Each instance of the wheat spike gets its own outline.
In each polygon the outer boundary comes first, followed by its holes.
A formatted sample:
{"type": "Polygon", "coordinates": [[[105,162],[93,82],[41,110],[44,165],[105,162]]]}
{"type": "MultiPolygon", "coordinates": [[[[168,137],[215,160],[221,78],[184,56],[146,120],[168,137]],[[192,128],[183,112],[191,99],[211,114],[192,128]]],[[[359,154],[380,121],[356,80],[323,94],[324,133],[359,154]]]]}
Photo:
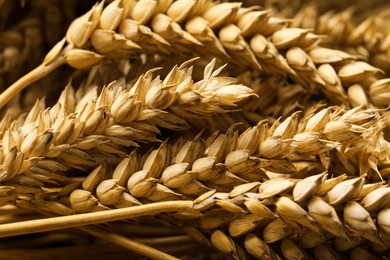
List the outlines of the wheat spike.
{"type": "MultiPolygon", "coordinates": [[[[371,198],[375,190],[365,194],[359,199],[356,194],[364,189],[362,184],[354,190],[344,189],[350,194],[348,201],[334,203],[330,199],[332,192],[344,186],[348,186],[349,179],[342,181],[334,186],[324,195],[318,193],[327,180],[323,178],[317,184],[317,190],[310,189],[308,199],[300,202],[291,199],[294,190],[301,188],[297,185],[301,182],[307,182],[307,177],[303,179],[292,179],[296,185],[288,190],[282,190],[278,193],[274,193],[273,197],[261,200],[262,192],[258,183],[238,185],[230,192],[215,191],[206,193],[194,200],[194,205],[193,209],[182,211],[168,217],[168,221],[181,227],[194,227],[200,229],[205,235],[210,234],[211,244],[219,250],[236,258],[242,259],[239,255],[243,253],[238,238],[246,236],[245,245],[247,252],[256,257],[263,256],[270,257],[275,254],[269,247],[268,243],[280,243],[282,255],[286,257],[293,257],[290,255],[305,255],[320,250],[330,250],[320,246],[333,241],[338,251],[343,251],[354,248],[362,243],[369,244],[365,239],[383,248],[388,249],[387,238],[388,226],[386,222],[389,202],[375,209],[365,206],[365,201],[371,198]],[[273,214],[257,214],[258,210],[254,210],[255,207],[260,209],[264,207],[273,214]],[[252,240],[258,241],[261,234],[264,238],[264,242],[259,242],[262,246],[253,244],[252,240]],[[372,218],[378,214],[378,223],[373,222],[372,218]],[[224,233],[224,226],[228,227],[224,233]],[[380,236],[378,230],[382,232],[380,236]]],[[[70,207],[83,212],[87,211],[86,203],[94,202],[94,208],[89,207],[89,211],[102,210],[106,211],[110,208],[102,205],[89,191],[74,190],[70,198],[70,207]],[[83,199],[82,191],[86,193],[87,200],[83,199]]],[[[105,201],[103,194],[113,201],[127,192],[117,185],[117,181],[104,181],[99,186],[96,191],[100,201],[105,201]],[[102,188],[108,185],[110,189],[102,188]]],[[[41,197],[26,202],[33,208],[64,214],[67,211],[59,211],[55,201],[42,201],[41,197]]],[[[153,192],[179,191],[179,188],[163,189],[156,188],[153,192]]],[[[285,179],[272,179],[276,182],[272,185],[278,186],[285,179]]],[[[151,204],[148,200],[141,199],[142,204],[151,204]]],[[[383,201],[383,197],[378,196],[376,201],[383,201]]],[[[118,207],[123,201],[112,206],[118,207]]],[[[146,191],[147,195],[153,197],[150,192],[146,191]]],[[[193,228],[187,231],[194,233],[193,228]]],[[[182,196],[178,192],[175,196],[182,196]]],[[[131,193],[132,187],[128,187],[131,193]]]]}
{"type": "MultiPolygon", "coordinates": [[[[7,144],[9,151],[4,158],[12,175],[4,175],[4,179],[16,184],[21,182],[21,178],[32,180],[27,188],[37,192],[46,183],[61,183],[67,179],[61,172],[67,171],[69,167],[76,168],[96,165],[97,161],[91,152],[111,152],[123,158],[111,175],[105,163],[95,168],[83,182],[83,189],[93,192],[100,183],[111,176],[118,181],[120,186],[129,185],[131,195],[138,197],[148,197],[153,200],[173,198],[178,195],[170,189],[178,189],[179,193],[190,195],[198,195],[210,188],[226,191],[239,184],[256,181],[279,174],[283,177],[293,174],[306,177],[308,167],[312,167],[311,174],[327,170],[339,176],[333,181],[323,185],[318,190],[321,194],[328,193],[331,188],[337,184],[336,180],[343,181],[342,175],[345,171],[352,176],[367,176],[371,179],[386,178],[386,159],[389,153],[388,143],[376,128],[385,126],[375,110],[364,110],[356,108],[348,111],[334,108],[322,110],[315,114],[299,120],[298,114],[270,125],[263,121],[239,135],[234,128],[229,129],[226,134],[214,135],[205,140],[198,136],[192,141],[179,141],[171,145],[163,142],[159,148],[143,155],[134,151],[128,156],[120,150],[104,150],[100,147],[96,149],[96,137],[103,141],[107,130],[97,137],[92,133],[82,139],[73,137],[71,142],[50,141],[45,153],[39,153],[42,149],[30,148],[31,144],[52,136],[51,131],[41,136],[32,131],[21,143],[22,154],[15,146],[7,144]],[[362,160],[359,165],[351,165],[357,158],[362,160]],[[52,159],[52,154],[59,154],[59,161],[52,159]],[[344,132],[338,130],[333,133],[333,128],[340,129],[340,124],[344,132]],[[37,154],[47,156],[41,159],[36,158],[37,154]],[[12,178],[19,173],[25,173],[17,178],[12,178]],[[371,139],[362,138],[369,134],[371,139]]],[[[282,181],[270,180],[261,185],[262,199],[266,199],[283,190],[289,190],[297,183],[288,180],[282,181]],[[278,182],[280,186],[275,186],[273,182],[278,182]]],[[[299,201],[307,198],[307,191],[317,191],[317,184],[322,181],[324,174],[311,177],[301,184],[303,188],[294,192],[294,198],[299,201]]],[[[340,192],[329,193],[330,201],[337,203],[351,199],[348,190],[358,190],[355,186],[362,185],[363,177],[346,181],[352,183],[347,188],[339,188],[346,197],[341,197],[340,192]]],[[[134,132],[134,130],[112,140],[118,145],[127,144],[122,138],[134,132]]],[[[124,191],[112,182],[108,186],[120,193],[124,191]]],[[[368,199],[366,204],[373,208],[379,207],[368,199]]],[[[10,143],[10,132],[6,131],[4,137],[10,143]]],[[[373,186],[364,190],[368,192],[378,187],[373,186]]],[[[122,197],[119,193],[117,200],[122,197]]]]}
{"type": "MultiPolygon", "coordinates": [[[[187,129],[190,125],[184,120],[187,118],[205,116],[225,111],[223,107],[230,107],[249,96],[254,95],[251,89],[241,85],[233,85],[235,79],[217,76],[220,70],[214,71],[214,60],[206,68],[203,80],[194,83],[191,76],[192,68],[186,63],[179,67],[173,68],[169,75],[163,80],[158,77],[153,79],[151,71],[140,77],[134,85],[121,87],[115,82],[103,88],[98,96],[96,88],[89,88],[82,98],[77,100],[77,93],[69,86],[65,89],[56,105],[49,109],[45,109],[43,102],[37,102],[24,120],[17,125],[4,119],[4,125],[8,125],[1,134],[3,139],[3,148],[2,161],[5,166],[2,172],[2,179],[6,180],[27,171],[42,159],[58,157],[60,162],[65,166],[58,165],[60,171],[70,167],[85,169],[96,164],[96,160],[88,151],[95,150],[101,153],[121,156],[125,155],[123,147],[137,146],[137,142],[155,142],[160,128],[179,130],[187,129]]],[[[44,167],[51,173],[50,167],[44,167]]]]}
{"type": "MultiPolygon", "coordinates": [[[[17,177],[7,183],[15,187],[19,197],[18,206],[34,208],[38,206],[58,215],[58,208],[65,207],[61,212],[67,212],[66,208],[70,207],[79,212],[87,212],[107,210],[111,207],[121,208],[147,203],[151,201],[176,200],[183,198],[193,198],[207,192],[196,200],[195,210],[176,214],[175,217],[181,220],[199,218],[199,227],[205,230],[217,228],[224,223],[229,223],[229,234],[233,237],[239,237],[248,233],[262,223],[267,223],[279,215],[293,230],[304,227],[320,233],[325,231],[337,237],[344,238],[352,236],[348,233],[351,228],[362,237],[378,244],[377,229],[370,217],[370,213],[379,211],[388,205],[387,196],[385,185],[378,183],[373,190],[371,183],[365,184],[365,175],[348,179],[344,176],[327,179],[324,173],[300,179],[292,177],[273,178],[266,181],[269,169],[285,174],[294,169],[296,176],[301,175],[294,166],[297,150],[290,149],[287,157],[282,153],[275,160],[263,159],[258,149],[277,133],[286,138],[293,138],[297,128],[311,130],[326,129],[326,125],[334,121],[324,118],[330,113],[322,111],[309,119],[304,119],[305,126],[298,127],[294,122],[294,116],[278,124],[265,128],[264,122],[255,127],[261,132],[247,131],[240,136],[232,129],[224,135],[214,135],[206,140],[196,137],[194,141],[180,142],[170,145],[164,142],[158,149],[148,152],[145,156],[134,152],[117,165],[112,174],[107,172],[107,165],[99,166],[86,177],[81,184],[70,185],[60,192],[63,207],[55,203],[49,204],[41,200],[47,196],[41,192],[40,199],[33,199],[43,185],[30,175],[19,175],[27,180],[20,181],[17,177]],[[265,207],[274,204],[277,209],[273,212],[265,207]],[[343,211],[345,224],[336,212],[343,211]],[[359,223],[367,221],[371,221],[366,228],[359,223]],[[360,220],[361,212],[366,212],[365,220],[360,220]],[[359,198],[360,203],[351,204],[354,198],[359,198]],[[69,202],[62,196],[70,194],[69,202]],[[200,215],[198,210],[207,212],[200,215]],[[367,228],[371,228],[371,233],[367,233],[367,228]],[[252,142],[261,142],[255,146],[252,142]],[[228,139],[231,146],[226,146],[228,139]],[[285,194],[291,193],[291,198],[285,194]]],[[[356,114],[368,112],[354,109],[340,116],[343,120],[354,118],[354,122],[367,123],[366,118],[356,114]]],[[[331,148],[318,150],[319,154],[328,154],[331,148]]],[[[350,145],[349,140],[341,138],[341,145],[350,145]]],[[[265,241],[275,241],[267,235],[265,241]]],[[[382,220],[383,229],[386,230],[386,225],[382,220]]],[[[313,244],[313,240],[308,240],[309,246],[313,244]]],[[[281,238],[289,236],[287,231],[281,238]]]]}
{"type": "MultiPolygon", "coordinates": [[[[283,20],[273,19],[268,12],[261,12],[241,7],[241,3],[218,3],[211,1],[202,1],[186,5],[186,0],[165,3],[145,1],[125,1],[117,0],[104,7],[102,2],[94,6],[89,12],[73,21],[67,32],[67,39],[68,45],[60,52],[55,46],[49,54],[54,58],[38,67],[30,74],[26,75],[24,82],[17,83],[0,96],[3,106],[10,97],[28,84],[33,81],[35,76],[40,77],[44,68],[46,73],[56,68],[63,63],[69,63],[79,68],[92,65],[99,62],[102,55],[109,59],[134,55],[141,52],[161,53],[174,51],[186,52],[190,46],[200,50],[198,55],[216,56],[224,60],[228,57],[230,62],[245,66],[253,66],[272,74],[290,75],[296,82],[315,89],[317,85],[324,86],[320,88],[327,96],[334,97],[336,93],[346,96],[345,89],[352,83],[361,84],[365,89],[380,79],[382,71],[362,61],[354,61],[354,57],[336,50],[324,49],[318,46],[319,38],[314,34],[305,29],[287,27],[283,20]],[[336,72],[325,72],[327,80],[318,71],[319,65],[329,65],[326,70],[333,70],[336,72]],[[155,41],[157,47],[153,48],[143,47],[146,38],[155,41]],[[121,18],[121,22],[117,19],[106,19],[113,13],[121,18]],[[93,46],[92,50],[86,49],[87,42],[93,46]],[[198,28],[205,28],[199,36],[198,28]],[[216,20],[215,12],[221,13],[216,20]],[[328,60],[329,55],[337,57],[328,60]],[[178,21],[186,26],[181,27],[178,21]],[[195,22],[197,26],[190,26],[195,22]],[[203,37],[206,33],[210,37],[203,37]],[[161,52],[160,47],[165,48],[161,52]]],[[[366,91],[371,104],[370,92],[366,91]]],[[[377,101],[373,105],[382,106],[377,101]]]]}

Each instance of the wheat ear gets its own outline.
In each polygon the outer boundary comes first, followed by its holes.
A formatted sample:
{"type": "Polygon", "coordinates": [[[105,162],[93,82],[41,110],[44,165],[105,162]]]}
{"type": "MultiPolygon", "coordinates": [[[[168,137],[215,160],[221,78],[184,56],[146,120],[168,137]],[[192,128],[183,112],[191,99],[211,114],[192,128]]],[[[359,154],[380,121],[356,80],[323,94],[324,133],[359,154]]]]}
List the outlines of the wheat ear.
{"type": "MultiPolygon", "coordinates": [[[[288,75],[298,82],[315,90],[319,84],[327,96],[347,95],[343,87],[355,86],[348,93],[352,100],[352,105],[367,105],[371,103],[378,106],[384,105],[376,99],[371,100],[370,96],[375,94],[369,91],[380,78],[381,70],[343,51],[318,47],[319,37],[306,29],[287,27],[285,20],[271,17],[268,11],[260,11],[253,9],[241,8],[241,3],[218,3],[208,0],[195,2],[186,0],[169,2],[129,1],[116,0],[103,9],[103,2],[97,4],[88,12],[74,21],[70,26],[66,37],[68,44],[62,52],[61,48],[63,43],[59,42],[49,53],[42,65],[51,68],[61,63],[65,62],[77,68],[84,68],[100,62],[104,55],[107,59],[133,55],[140,52],[159,53],[176,51],[185,52],[194,47],[198,54],[216,56],[246,66],[254,66],[271,74],[288,75]],[[91,51],[85,47],[92,45],[91,51]],[[184,30],[179,23],[185,24],[184,30]],[[222,15],[216,16],[216,12],[222,15]]],[[[21,89],[30,84],[32,80],[20,83],[16,82],[7,92],[0,96],[0,106],[4,106],[7,101],[21,89]]]]}
{"type": "MultiPolygon", "coordinates": [[[[341,250],[350,249],[356,245],[343,242],[345,238],[361,243],[363,238],[379,244],[384,243],[371,216],[380,211],[380,228],[386,230],[387,226],[386,218],[389,189],[382,183],[365,183],[366,175],[349,179],[346,175],[326,179],[326,173],[318,173],[320,169],[313,158],[307,162],[317,168],[317,174],[304,178],[285,177],[287,173],[298,175],[312,175],[314,171],[308,172],[295,168],[302,159],[298,154],[318,154],[321,158],[339,146],[346,157],[355,156],[355,151],[348,155],[349,146],[363,140],[355,130],[356,126],[336,135],[326,130],[343,122],[351,122],[358,123],[368,131],[377,127],[372,120],[377,115],[375,111],[356,109],[348,111],[326,109],[298,123],[296,115],[281,122],[277,122],[268,128],[264,121],[257,126],[249,129],[240,136],[232,129],[224,135],[215,135],[203,141],[199,136],[192,141],[185,142],[180,141],[171,146],[166,143],[145,155],[141,155],[134,151],[129,158],[123,159],[110,174],[107,167],[98,167],[80,184],[71,184],[58,193],[57,201],[53,200],[53,193],[39,194],[26,192],[19,194],[15,204],[24,207],[67,215],[77,212],[113,212],[107,215],[112,221],[127,218],[109,208],[133,209],[135,205],[160,205],[150,202],[176,199],[178,203],[187,197],[194,200],[194,206],[171,216],[167,216],[167,220],[182,227],[193,227],[200,230],[207,235],[199,240],[208,241],[220,251],[237,257],[245,254],[236,238],[246,235],[248,241],[244,245],[247,251],[255,256],[276,254],[266,244],[281,240],[283,255],[288,254],[290,246],[295,248],[296,254],[304,252],[293,240],[284,240],[293,233],[300,232],[300,243],[305,248],[313,248],[332,238],[341,250]],[[309,138],[311,146],[304,146],[296,136],[313,132],[296,133],[298,131],[321,131],[329,140],[322,140],[316,147],[309,138]],[[249,241],[260,239],[248,234],[260,225],[264,227],[263,235],[265,244],[259,248],[249,241]],[[281,138],[291,138],[295,145],[282,144],[281,148],[268,150],[270,140],[274,140],[275,135],[281,138]],[[227,224],[229,235],[218,229],[227,224]],[[282,173],[281,178],[275,178],[270,171],[282,173]],[[340,221],[338,211],[344,213],[344,221],[340,221]],[[198,223],[187,222],[188,219],[198,219],[198,223]],[[280,230],[275,234],[274,228],[287,227],[280,230]],[[348,232],[352,228],[358,235],[348,232]],[[313,232],[318,236],[312,240],[313,232]],[[329,232],[334,236],[330,237],[325,232],[329,232]],[[220,241],[230,241],[228,245],[220,241]]],[[[86,224],[79,219],[91,219],[79,214],[80,218],[74,218],[78,225],[86,224]]],[[[37,230],[42,230],[47,222],[42,221],[37,224],[37,230]]],[[[64,219],[64,227],[77,224],[64,219]]],[[[20,225],[14,224],[13,228],[20,230],[20,225]]],[[[199,239],[200,233],[191,234],[199,239]]],[[[334,164],[334,158],[330,157],[330,164],[334,164]]],[[[195,233],[194,229],[186,229],[190,233],[195,233]]]]}
{"type": "Polygon", "coordinates": [[[337,251],[345,251],[363,243],[365,239],[388,250],[389,225],[387,216],[390,212],[388,208],[390,189],[382,183],[366,183],[364,176],[349,179],[344,175],[327,179],[327,174],[323,173],[301,179],[289,178],[277,178],[260,182],[246,183],[235,187],[228,193],[223,192],[209,191],[192,201],[177,201],[157,202],[114,210],[108,210],[65,217],[61,217],[50,219],[0,225],[1,236],[62,228],[129,218],[147,214],[179,210],[176,214],[166,215],[165,220],[172,224],[183,228],[192,237],[198,241],[212,245],[222,252],[241,259],[238,255],[245,254],[240,247],[239,238],[246,236],[244,247],[246,251],[256,257],[275,254],[268,244],[280,243],[281,253],[285,256],[291,253],[289,247],[295,247],[296,254],[302,254],[329,241],[334,241],[337,251]],[[378,216],[378,224],[373,221],[373,216],[378,216]],[[260,241],[261,246],[250,241],[260,241]],[[145,209],[154,208],[150,212],[145,209]],[[263,239],[259,240],[260,233],[263,239]],[[167,205],[166,210],[162,205],[167,205]],[[138,212],[133,214],[129,212],[138,212]]]}
{"type": "MultiPolygon", "coordinates": [[[[76,210],[83,212],[105,209],[104,205],[122,207],[140,204],[139,197],[154,201],[180,198],[181,194],[192,196],[198,195],[210,189],[225,191],[232,188],[236,185],[268,178],[278,174],[282,176],[305,176],[327,170],[337,176],[346,173],[351,176],[367,175],[374,181],[388,177],[389,142],[385,140],[382,131],[377,131],[387,125],[375,110],[364,110],[357,108],[347,111],[335,107],[322,110],[313,115],[300,119],[298,112],[283,121],[277,121],[269,126],[266,121],[262,121],[257,125],[248,129],[240,135],[234,128],[229,129],[226,134],[214,135],[205,140],[198,136],[192,141],[180,140],[171,145],[166,142],[162,143],[159,148],[145,153],[134,151],[120,161],[113,172],[110,171],[110,163],[105,162],[94,169],[82,182],[83,191],[78,191],[73,195],[80,201],[74,204],[76,210]],[[99,185],[97,195],[102,204],[92,195],[99,185]],[[125,192],[124,186],[128,186],[129,194],[125,192]]],[[[9,198],[5,195],[5,202],[14,199],[14,194],[34,196],[38,194],[45,195],[44,189],[48,182],[59,186],[69,181],[63,174],[68,168],[78,166],[72,161],[65,161],[61,154],[59,162],[49,158],[33,161],[35,165],[22,174],[9,179],[5,184],[12,187],[9,198]],[[57,173],[53,173],[54,168],[57,173]]],[[[60,196],[68,194],[80,186],[77,182],[64,189],[60,196]]]]}
{"type": "Polygon", "coordinates": [[[92,149],[101,153],[122,156],[126,155],[123,149],[138,145],[136,142],[158,142],[156,136],[161,128],[176,130],[186,130],[189,126],[185,119],[193,117],[201,117],[224,112],[226,107],[233,107],[236,103],[254,94],[252,90],[242,85],[235,85],[233,78],[221,77],[217,76],[221,69],[214,70],[214,60],[206,67],[203,80],[194,82],[191,76],[193,68],[188,66],[188,62],[179,67],[174,67],[165,79],[152,78],[152,70],[140,77],[134,85],[120,87],[115,82],[104,88],[98,96],[96,88],[90,88],[82,99],[77,100],[75,91],[69,86],[65,89],[56,105],[46,110],[42,101],[36,103],[27,116],[12,123],[9,117],[5,117],[2,122],[2,140],[3,146],[2,161],[5,166],[2,171],[2,180],[8,180],[19,174],[27,171],[43,159],[47,158],[46,162],[50,164],[42,167],[50,172],[66,169],[68,166],[83,169],[96,165],[96,160],[88,152],[92,149]],[[59,161],[52,159],[57,157],[59,161]]]}

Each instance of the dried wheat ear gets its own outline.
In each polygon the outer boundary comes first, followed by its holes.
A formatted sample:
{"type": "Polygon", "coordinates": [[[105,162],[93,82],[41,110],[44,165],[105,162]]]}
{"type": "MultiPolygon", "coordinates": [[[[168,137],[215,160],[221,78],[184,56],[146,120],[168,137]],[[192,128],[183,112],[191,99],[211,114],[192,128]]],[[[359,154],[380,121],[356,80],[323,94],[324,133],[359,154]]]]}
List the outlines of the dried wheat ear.
{"type": "MultiPolygon", "coordinates": [[[[291,253],[300,258],[320,250],[333,255],[352,249],[359,252],[368,246],[379,254],[389,249],[388,217],[390,202],[390,188],[376,177],[376,170],[385,178],[387,173],[389,145],[379,134],[374,142],[378,147],[368,147],[368,140],[362,137],[363,133],[372,131],[383,124],[379,114],[372,110],[355,109],[348,111],[334,108],[324,110],[308,118],[298,119],[297,115],[269,126],[265,121],[239,135],[233,128],[223,135],[215,134],[204,140],[199,135],[192,141],[179,140],[171,144],[165,142],[157,149],[145,153],[133,152],[113,167],[105,163],[97,167],[81,182],[73,182],[56,192],[47,192],[42,182],[39,192],[31,192],[27,179],[32,184],[34,175],[26,172],[24,184],[7,182],[17,195],[16,206],[63,215],[91,212],[109,211],[113,208],[126,208],[163,202],[184,204],[177,213],[158,215],[166,224],[180,227],[193,238],[237,259],[245,259],[248,253],[260,259],[276,259],[279,255],[288,258],[291,253]],[[355,161],[357,157],[377,161],[380,168],[369,169],[370,162],[362,163],[348,175],[336,171],[336,167],[345,167],[347,161],[355,161]],[[350,128],[336,135],[331,130],[334,126],[350,123],[350,128]],[[333,151],[343,151],[343,163],[333,151]],[[367,173],[359,176],[359,170],[367,173]]],[[[129,215],[120,217],[112,210],[111,219],[126,219],[129,215]]]]}
{"type": "MultiPolygon", "coordinates": [[[[233,107],[238,102],[254,94],[252,90],[242,85],[234,85],[235,79],[217,76],[222,68],[214,70],[214,60],[205,68],[204,77],[201,81],[193,82],[191,75],[192,69],[188,62],[172,69],[165,79],[152,78],[152,70],[143,75],[133,84],[121,84],[114,82],[103,88],[98,96],[97,88],[92,86],[86,89],[86,93],[76,93],[71,86],[67,86],[54,106],[46,109],[42,100],[37,102],[27,115],[23,115],[14,121],[10,121],[10,113],[1,122],[1,135],[2,140],[1,159],[2,166],[1,180],[6,181],[39,165],[50,171],[63,171],[71,167],[85,170],[98,163],[93,154],[99,153],[109,157],[126,155],[126,148],[138,146],[138,143],[155,142],[160,141],[156,138],[162,128],[177,130],[183,130],[189,127],[186,119],[194,117],[201,117],[225,112],[224,108],[233,107]]],[[[44,179],[49,178],[38,170],[37,175],[44,179]]],[[[55,179],[56,175],[51,174],[49,179],[55,179]]],[[[60,180],[64,177],[58,176],[60,180]]]]}
{"type": "Polygon", "coordinates": [[[257,68],[267,73],[291,77],[294,81],[315,90],[320,90],[331,99],[340,99],[354,106],[360,105],[386,107],[390,102],[388,95],[389,91],[389,79],[383,79],[381,70],[361,60],[357,56],[339,50],[320,47],[321,37],[306,29],[290,27],[287,20],[270,16],[270,12],[257,7],[243,8],[240,3],[219,3],[210,0],[196,1],[189,0],[169,1],[130,1],[116,0],[104,7],[102,2],[95,5],[89,12],[73,21],[68,30],[65,38],[50,51],[41,65],[12,86],[0,96],[0,104],[3,105],[16,93],[38,78],[42,77],[62,64],[66,63],[78,69],[88,67],[100,62],[104,59],[114,59],[133,56],[139,53],[164,54],[180,53],[189,55],[189,50],[194,50],[198,55],[207,57],[214,56],[240,66],[257,68]]]}

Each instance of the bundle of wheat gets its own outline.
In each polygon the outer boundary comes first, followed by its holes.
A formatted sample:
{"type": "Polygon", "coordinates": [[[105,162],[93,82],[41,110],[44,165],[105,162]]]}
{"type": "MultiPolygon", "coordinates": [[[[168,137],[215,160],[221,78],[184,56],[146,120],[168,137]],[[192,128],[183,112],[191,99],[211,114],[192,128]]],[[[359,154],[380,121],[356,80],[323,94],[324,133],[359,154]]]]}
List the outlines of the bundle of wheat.
{"type": "MultiPolygon", "coordinates": [[[[38,235],[35,243],[4,240],[4,248],[19,247],[21,251],[0,250],[1,255],[11,258],[23,252],[35,256],[26,246],[46,247],[47,242],[65,244],[73,240],[74,252],[68,257],[93,249],[103,257],[111,250],[117,250],[113,257],[137,257],[133,253],[154,259],[218,259],[221,255],[235,259],[364,259],[388,256],[390,248],[390,190],[389,186],[390,145],[386,132],[389,126],[390,84],[388,74],[388,46],[387,9],[377,16],[369,16],[369,11],[358,11],[365,20],[357,26],[350,10],[328,14],[324,4],[304,6],[300,0],[282,7],[284,1],[264,1],[274,11],[251,5],[250,1],[236,2],[219,2],[211,0],[116,0],[96,3],[58,1],[29,1],[21,8],[11,1],[0,2],[0,6],[10,12],[0,12],[0,84],[12,85],[0,94],[1,119],[0,128],[0,238],[51,231],[48,235],[38,235]],[[94,236],[130,250],[131,253],[107,245],[97,248],[94,236]],[[11,17],[18,10],[29,15],[11,17]],[[58,230],[78,228],[66,234],[58,230]],[[66,71],[56,69],[65,64],[69,65],[66,71]],[[75,15],[90,9],[75,20],[75,15]]],[[[51,253],[65,250],[48,248],[39,258],[51,253]]]]}

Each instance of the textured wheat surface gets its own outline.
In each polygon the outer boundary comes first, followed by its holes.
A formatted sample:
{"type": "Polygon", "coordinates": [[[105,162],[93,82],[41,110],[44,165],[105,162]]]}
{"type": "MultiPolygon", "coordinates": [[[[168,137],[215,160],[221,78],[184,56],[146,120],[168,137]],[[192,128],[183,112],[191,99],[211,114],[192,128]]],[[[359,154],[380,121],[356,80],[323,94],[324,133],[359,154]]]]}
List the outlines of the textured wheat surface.
{"type": "Polygon", "coordinates": [[[0,254],[7,259],[39,258],[43,259],[81,257],[94,253],[93,258],[173,259],[388,259],[390,252],[390,113],[390,65],[389,6],[386,1],[291,1],[275,0],[253,1],[176,0],[50,1],[19,1],[0,0],[0,225],[0,254]],[[37,254],[35,248],[45,248],[37,254]]]}

